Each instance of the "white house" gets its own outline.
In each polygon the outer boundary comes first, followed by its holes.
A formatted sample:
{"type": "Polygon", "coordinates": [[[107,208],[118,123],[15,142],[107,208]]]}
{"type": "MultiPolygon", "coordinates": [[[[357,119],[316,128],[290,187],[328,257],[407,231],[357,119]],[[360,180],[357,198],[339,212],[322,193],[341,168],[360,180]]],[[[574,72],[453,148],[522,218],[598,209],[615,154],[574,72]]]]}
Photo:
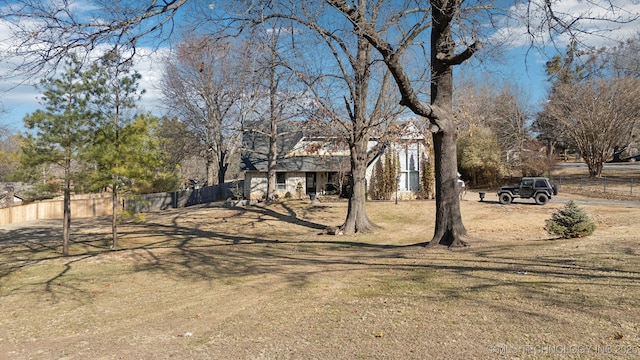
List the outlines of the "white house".
{"type": "MultiPolygon", "coordinates": [[[[278,139],[278,155],[275,168],[276,174],[276,193],[281,198],[288,194],[292,197],[306,196],[311,193],[322,195],[341,193],[348,181],[350,170],[349,148],[335,137],[307,136],[301,130],[281,135],[278,139]]],[[[428,139],[412,121],[400,125],[394,141],[385,148],[385,152],[397,151],[400,162],[400,172],[398,188],[399,194],[402,198],[414,198],[420,189],[421,160],[426,154],[426,146],[429,146],[428,139]]],[[[243,140],[243,150],[241,158],[241,168],[245,173],[244,197],[248,199],[261,199],[265,197],[267,188],[267,164],[268,138],[258,133],[245,133],[243,140]]],[[[367,171],[367,180],[370,180],[376,162],[383,159],[384,153],[376,157],[369,165],[367,171]]],[[[369,149],[373,150],[378,141],[373,138],[369,143],[369,149]]]]}

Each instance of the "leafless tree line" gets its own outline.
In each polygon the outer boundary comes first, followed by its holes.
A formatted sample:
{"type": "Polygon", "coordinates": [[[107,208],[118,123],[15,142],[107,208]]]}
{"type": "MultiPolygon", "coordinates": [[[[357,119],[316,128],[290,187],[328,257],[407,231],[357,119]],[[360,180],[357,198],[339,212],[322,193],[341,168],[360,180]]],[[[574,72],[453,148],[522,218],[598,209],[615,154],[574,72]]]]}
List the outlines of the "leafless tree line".
{"type": "MultiPolygon", "coordinates": [[[[239,92],[230,81],[224,82],[226,92],[216,94],[217,87],[204,85],[205,78],[211,83],[242,74],[235,66],[243,67],[244,58],[223,57],[234,41],[214,44],[204,60],[190,57],[202,35],[234,34],[240,40],[258,25],[268,29],[289,28],[289,51],[300,55],[288,66],[313,97],[319,118],[342,122],[351,151],[354,188],[344,229],[348,232],[368,231],[375,227],[366,218],[364,185],[361,168],[366,167],[367,155],[365,145],[373,130],[388,119],[389,103],[399,104],[425,121],[425,126],[433,133],[436,183],[436,230],[430,244],[464,245],[466,233],[460,213],[457,186],[456,140],[459,123],[454,112],[453,69],[482,54],[487,23],[498,29],[514,24],[523,25],[532,46],[540,44],[540,39],[552,43],[563,37],[576,38],[590,29],[584,21],[598,21],[622,24],[636,19],[640,16],[610,1],[608,11],[599,16],[588,12],[576,14],[562,13],[557,1],[517,1],[499,6],[490,1],[434,0],[427,1],[409,0],[399,2],[384,0],[269,1],[253,0],[204,3],[179,0],[136,2],[125,1],[95,2],[90,10],[81,9],[73,2],[44,2],[33,0],[6,0],[0,18],[8,22],[15,36],[15,46],[6,58],[19,59],[14,69],[28,74],[56,66],[67,53],[77,50],[91,50],[102,46],[123,47],[136,52],[145,40],[157,46],[159,42],[172,38],[177,20],[190,23],[193,37],[178,47],[175,67],[166,66],[175,77],[170,83],[179,90],[183,80],[192,79],[193,88],[181,91],[167,89],[185,121],[193,122],[192,129],[203,146],[200,151],[219,167],[218,178],[224,171],[224,160],[232,150],[224,148],[220,140],[216,146],[212,139],[227,130],[223,120],[256,114],[246,108],[246,92],[239,92]],[[225,60],[231,69],[222,70],[209,64],[225,60]],[[198,68],[198,60],[210,66],[198,68]],[[235,93],[235,101],[223,97],[235,93]],[[307,46],[310,52],[298,51],[302,46],[307,46]],[[200,89],[203,94],[193,94],[194,88],[200,89]],[[206,118],[208,123],[196,123],[206,118]]],[[[503,117],[520,119],[521,115],[511,106],[505,106],[503,117]]],[[[521,131],[518,119],[508,131],[521,131]]]]}

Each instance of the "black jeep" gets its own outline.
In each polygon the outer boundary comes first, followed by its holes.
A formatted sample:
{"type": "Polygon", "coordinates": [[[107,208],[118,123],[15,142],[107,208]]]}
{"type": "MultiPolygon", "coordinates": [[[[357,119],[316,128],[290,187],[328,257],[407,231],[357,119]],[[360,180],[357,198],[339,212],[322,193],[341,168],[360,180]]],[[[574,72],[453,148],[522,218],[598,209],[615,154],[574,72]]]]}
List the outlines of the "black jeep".
{"type": "Polygon", "coordinates": [[[531,198],[535,199],[536,204],[543,205],[547,203],[552,196],[557,195],[558,191],[558,185],[551,185],[548,178],[542,177],[523,177],[519,185],[501,187],[498,193],[498,199],[501,204],[509,204],[516,198],[531,198]]]}

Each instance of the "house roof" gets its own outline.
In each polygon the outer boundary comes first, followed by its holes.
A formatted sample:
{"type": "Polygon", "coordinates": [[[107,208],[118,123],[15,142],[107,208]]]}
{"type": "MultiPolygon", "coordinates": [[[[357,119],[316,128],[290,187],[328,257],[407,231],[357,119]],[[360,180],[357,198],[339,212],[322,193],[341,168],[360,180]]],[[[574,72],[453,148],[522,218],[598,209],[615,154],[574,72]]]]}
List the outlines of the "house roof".
{"type": "MultiPolygon", "coordinates": [[[[302,172],[325,171],[339,171],[343,172],[350,171],[350,153],[348,147],[336,137],[309,133],[305,133],[303,127],[293,128],[289,125],[287,129],[280,131],[277,142],[277,156],[275,171],[298,171],[302,172]]],[[[268,161],[267,157],[269,141],[264,132],[254,131],[248,131],[243,134],[243,147],[241,157],[241,171],[251,171],[266,172],[268,161]]],[[[402,124],[398,124],[392,132],[396,142],[417,141],[425,141],[425,135],[412,120],[402,124]]],[[[378,152],[378,156],[384,151],[384,147],[378,152]]]]}
{"type": "MultiPolygon", "coordinates": [[[[331,146],[326,145],[327,139],[305,137],[303,132],[299,130],[280,133],[277,142],[277,157],[275,171],[299,171],[303,172],[322,171],[346,171],[350,170],[349,153],[338,147],[331,150],[331,146]]],[[[243,136],[243,149],[241,157],[241,171],[253,171],[266,172],[268,163],[268,137],[258,132],[246,132],[243,136]]]]}

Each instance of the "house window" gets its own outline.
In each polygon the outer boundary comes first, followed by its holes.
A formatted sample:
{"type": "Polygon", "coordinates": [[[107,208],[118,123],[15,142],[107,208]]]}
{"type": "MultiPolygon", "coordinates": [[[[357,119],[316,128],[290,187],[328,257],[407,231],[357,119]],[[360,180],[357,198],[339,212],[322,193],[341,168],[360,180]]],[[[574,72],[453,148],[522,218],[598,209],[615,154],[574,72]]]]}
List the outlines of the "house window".
{"type": "Polygon", "coordinates": [[[397,149],[400,162],[400,176],[399,191],[418,191],[420,188],[419,169],[420,155],[420,145],[416,143],[414,144],[407,144],[397,149]]]}
{"type": "Polygon", "coordinates": [[[281,191],[285,191],[286,189],[286,173],[283,173],[280,172],[276,173],[276,190],[281,191]]]}

